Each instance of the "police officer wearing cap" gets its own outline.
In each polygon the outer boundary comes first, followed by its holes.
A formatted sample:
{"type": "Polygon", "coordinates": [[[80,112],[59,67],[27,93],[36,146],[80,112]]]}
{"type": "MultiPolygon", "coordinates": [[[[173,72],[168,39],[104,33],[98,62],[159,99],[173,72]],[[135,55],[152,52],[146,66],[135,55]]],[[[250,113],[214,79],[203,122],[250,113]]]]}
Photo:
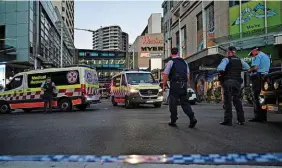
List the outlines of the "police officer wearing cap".
{"type": "Polygon", "coordinates": [[[253,57],[253,59],[251,64],[251,68],[249,70],[250,74],[250,78],[252,82],[252,88],[254,96],[254,118],[253,118],[248,121],[253,122],[262,122],[267,121],[267,113],[265,109],[264,111],[261,107],[259,99],[260,94],[262,86],[262,80],[265,75],[268,74],[270,67],[270,60],[269,56],[264,53],[257,47],[255,47],[248,55],[253,57]]]}
{"type": "Polygon", "coordinates": [[[243,107],[241,102],[240,97],[241,86],[243,82],[243,80],[241,77],[241,73],[243,70],[247,70],[250,68],[248,64],[247,63],[236,56],[236,49],[234,46],[230,46],[227,51],[227,53],[228,57],[223,59],[222,60],[220,64],[218,65],[217,69],[222,75],[222,79],[221,83],[223,84],[224,96],[224,104],[225,110],[224,117],[224,121],[219,124],[224,125],[231,126],[232,124],[232,105],[231,101],[233,101],[233,106],[234,104],[237,114],[237,124],[242,125],[244,125],[245,120],[244,115],[243,107]]]}
{"type": "Polygon", "coordinates": [[[169,124],[169,126],[175,127],[176,126],[176,122],[178,118],[177,115],[177,105],[179,101],[184,112],[190,119],[190,123],[189,127],[194,128],[197,123],[197,121],[195,117],[191,107],[189,103],[189,100],[187,92],[189,76],[189,67],[187,63],[183,59],[179,57],[177,48],[172,48],[171,51],[171,58],[172,58],[167,64],[163,74],[163,91],[166,87],[167,82],[168,78],[170,82],[169,99],[169,109],[171,114],[170,119],[171,117],[171,121],[167,124],[169,124]]]}

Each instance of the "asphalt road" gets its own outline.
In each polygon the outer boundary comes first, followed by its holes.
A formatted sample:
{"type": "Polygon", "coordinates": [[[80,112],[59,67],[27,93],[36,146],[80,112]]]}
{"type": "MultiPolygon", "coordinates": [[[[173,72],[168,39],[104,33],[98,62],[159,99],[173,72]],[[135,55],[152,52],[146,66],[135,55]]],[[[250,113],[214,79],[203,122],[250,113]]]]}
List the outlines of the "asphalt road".
{"type": "MultiPolygon", "coordinates": [[[[193,129],[188,128],[189,120],[179,107],[179,113],[178,128],[173,128],[168,126],[169,116],[168,107],[164,106],[158,109],[149,106],[136,109],[126,109],[123,107],[113,107],[108,101],[104,101],[101,104],[94,106],[89,110],[83,112],[79,111],[63,113],[57,112],[50,114],[36,113],[17,113],[0,115],[0,155],[28,155],[51,154],[72,154],[113,155],[144,154],[148,155],[165,154],[199,154],[222,153],[263,152],[282,152],[282,117],[278,115],[269,116],[270,123],[247,123],[243,126],[235,125],[235,119],[232,127],[218,125],[223,117],[223,111],[220,105],[208,104],[196,105],[192,106],[198,120],[198,125],[193,129]]],[[[246,119],[252,116],[252,109],[248,107],[245,110],[246,119]]]]}

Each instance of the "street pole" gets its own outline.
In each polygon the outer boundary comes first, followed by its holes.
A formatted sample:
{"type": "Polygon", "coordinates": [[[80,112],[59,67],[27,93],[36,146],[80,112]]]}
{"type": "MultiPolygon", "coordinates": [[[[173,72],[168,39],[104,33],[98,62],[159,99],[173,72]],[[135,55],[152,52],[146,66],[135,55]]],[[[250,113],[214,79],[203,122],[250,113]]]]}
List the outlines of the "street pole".
{"type": "Polygon", "coordinates": [[[63,67],[63,20],[61,15],[61,30],[60,34],[61,38],[61,43],[60,46],[61,44],[60,53],[60,67],[63,67]]]}
{"type": "Polygon", "coordinates": [[[267,31],[268,27],[267,23],[268,25],[267,18],[267,0],[264,1],[265,6],[264,11],[265,15],[264,19],[265,17],[264,22],[265,20],[265,27],[264,25],[265,29],[265,34],[267,34],[268,30],[267,31]]]}
{"type": "Polygon", "coordinates": [[[134,59],[135,55],[135,51],[133,47],[133,60],[132,58],[133,62],[133,68],[134,70],[135,61],[135,57],[134,59]]]}
{"type": "Polygon", "coordinates": [[[239,26],[240,30],[240,40],[242,37],[242,1],[240,0],[239,3],[240,8],[239,9],[240,14],[239,18],[240,16],[239,20],[240,24],[239,23],[240,28],[239,26]]]}

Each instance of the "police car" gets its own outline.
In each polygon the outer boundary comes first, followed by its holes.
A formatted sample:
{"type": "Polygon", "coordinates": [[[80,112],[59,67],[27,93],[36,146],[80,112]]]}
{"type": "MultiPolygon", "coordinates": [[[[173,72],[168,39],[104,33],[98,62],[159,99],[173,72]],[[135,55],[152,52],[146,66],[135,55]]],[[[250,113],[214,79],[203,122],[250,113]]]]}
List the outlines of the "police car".
{"type": "Polygon", "coordinates": [[[117,106],[118,103],[124,103],[126,108],[131,108],[139,105],[140,104],[151,104],[158,108],[162,107],[163,98],[162,94],[162,90],[158,83],[154,78],[151,72],[143,71],[131,71],[125,70],[116,75],[112,77],[111,84],[111,99],[113,106],[117,106]]]}
{"type": "Polygon", "coordinates": [[[54,93],[53,104],[53,108],[58,108],[62,111],[71,111],[73,107],[75,107],[81,110],[85,110],[89,104],[98,103],[100,102],[100,97],[98,91],[99,86],[98,81],[96,70],[92,68],[87,66],[73,65],[73,66],[62,68],[51,68],[40,70],[32,70],[16,74],[13,78],[0,92],[0,113],[8,113],[15,109],[21,109],[27,112],[44,107],[44,103],[42,97],[44,93],[41,89],[41,84],[45,81],[47,77],[51,77],[51,79],[55,84],[57,89],[54,93]]]}

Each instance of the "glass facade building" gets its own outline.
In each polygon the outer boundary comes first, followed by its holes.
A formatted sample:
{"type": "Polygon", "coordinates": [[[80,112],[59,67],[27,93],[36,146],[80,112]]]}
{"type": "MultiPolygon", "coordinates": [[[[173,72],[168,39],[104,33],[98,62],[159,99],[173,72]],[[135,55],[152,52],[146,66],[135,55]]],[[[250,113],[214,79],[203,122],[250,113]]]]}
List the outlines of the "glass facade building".
{"type": "MultiPolygon", "coordinates": [[[[54,7],[51,1],[0,1],[0,25],[3,30],[4,28],[4,41],[5,45],[12,46],[15,48],[16,60],[14,61],[28,63],[33,66],[35,58],[37,58],[38,66],[44,65],[44,63],[52,64],[54,66],[58,67],[60,64],[60,38],[61,17],[58,12],[54,7]]],[[[68,65],[73,63],[74,53],[74,43],[64,24],[63,42],[63,65],[68,65]]]]}
{"type": "Polygon", "coordinates": [[[126,61],[126,52],[116,51],[106,51],[94,50],[78,49],[76,53],[76,56],[79,64],[85,64],[90,65],[96,68],[98,74],[99,80],[102,83],[106,83],[110,82],[112,76],[123,70],[124,70],[126,61]]]}

